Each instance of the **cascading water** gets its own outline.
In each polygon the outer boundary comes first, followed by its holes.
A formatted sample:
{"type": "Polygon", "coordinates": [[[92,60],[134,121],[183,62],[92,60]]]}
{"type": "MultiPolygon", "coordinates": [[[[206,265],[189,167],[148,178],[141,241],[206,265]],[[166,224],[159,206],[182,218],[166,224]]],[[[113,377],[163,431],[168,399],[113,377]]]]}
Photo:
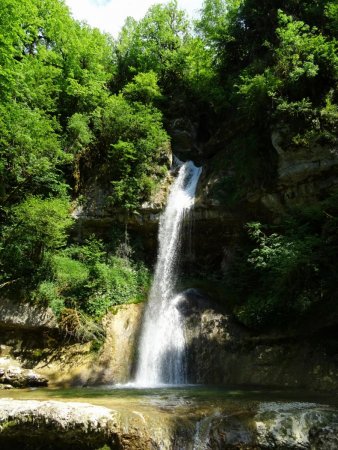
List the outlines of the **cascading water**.
{"type": "Polygon", "coordinates": [[[182,318],[177,306],[181,295],[175,295],[174,291],[177,274],[176,269],[180,251],[182,223],[193,206],[196,188],[202,169],[195,166],[190,160],[180,167],[178,176],[172,187],[166,208],[160,220],[159,233],[159,249],[154,278],[144,318],[139,347],[139,357],[135,380],[135,385],[145,387],[157,386],[161,384],[184,384],[186,380],[185,357],[185,342],[182,318]]]}

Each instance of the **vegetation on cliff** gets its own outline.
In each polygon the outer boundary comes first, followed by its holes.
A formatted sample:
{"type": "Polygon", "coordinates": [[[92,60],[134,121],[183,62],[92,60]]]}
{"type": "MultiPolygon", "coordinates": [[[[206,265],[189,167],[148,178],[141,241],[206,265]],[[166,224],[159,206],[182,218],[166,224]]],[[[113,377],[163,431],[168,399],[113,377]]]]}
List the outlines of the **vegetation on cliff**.
{"type": "Polygon", "coordinates": [[[337,227],[338,223],[337,192],[314,205],[294,209],[284,216],[282,224],[276,226],[258,223],[248,223],[248,232],[251,239],[237,254],[228,274],[226,282],[230,301],[237,316],[241,322],[256,329],[278,329],[282,327],[292,333],[294,329],[305,332],[310,322],[312,332],[334,326],[338,320],[337,297],[337,267],[335,257],[338,250],[338,238],[337,227]]]}
{"type": "MultiPolygon", "coordinates": [[[[224,123],[236,133],[227,137],[228,150],[225,157],[226,162],[232,169],[230,179],[220,180],[223,198],[239,203],[248,191],[269,189],[277,180],[275,169],[276,152],[272,144],[271,133],[276,130],[283,134],[283,147],[295,153],[299,149],[310,154],[317,148],[327,147],[333,156],[337,154],[338,136],[338,76],[337,7],[335,2],[319,0],[315,1],[226,1],[206,0],[198,28],[205,41],[213,51],[215,84],[220,87],[213,97],[224,123]]],[[[338,319],[336,262],[333,255],[337,252],[337,212],[335,192],[323,190],[313,205],[302,204],[286,210],[278,225],[253,223],[248,225],[248,234],[252,239],[238,251],[226,277],[227,292],[234,311],[241,322],[258,329],[277,328],[288,321],[292,327],[316,319],[318,327],[334,325],[338,319]]],[[[258,215],[252,214],[252,218],[262,220],[258,215]]]]}
{"type": "MultiPolygon", "coordinates": [[[[84,188],[94,180],[105,189],[107,205],[133,212],[149,198],[168,170],[169,134],[176,119],[192,119],[196,125],[196,139],[205,142],[212,134],[218,138],[224,153],[222,165],[230,169],[227,176],[220,177],[218,189],[222,198],[238,205],[250,188],[267,188],[276,181],[276,153],[271,142],[271,130],[284,130],[287,146],[295,151],[325,145],[337,152],[338,100],[338,9],[335,0],[204,0],[200,17],[193,25],[175,1],[151,7],[141,21],[128,18],[117,40],[72,19],[63,0],[3,0],[0,15],[0,217],[1,224],[0,275],[1,289],[25,287],[32,299],[50,304],[61,317],[66,309],[100,317],[110,305],[143,298],[150,280],[147,270],[132,252],[120,250],[129,247],[124,234],[111,246],[94,238],[75,244],[70,237],[73,220],[70,215],[73,201],[86,192],[84,188]]],[[[242,322],[257,328],[276,323],[287,315],[330,314],[338,318],[334,255],[337,248],[337,211],[333,199],[319,199],[313,209],[290,210],[276,229],[270,226],[250,224],[251,243],[241,249],[228,275],[227,283],[234,311],[242,322]]],[[[210,148],[195,157],[206,160],[219,150],[210,148]]]]}

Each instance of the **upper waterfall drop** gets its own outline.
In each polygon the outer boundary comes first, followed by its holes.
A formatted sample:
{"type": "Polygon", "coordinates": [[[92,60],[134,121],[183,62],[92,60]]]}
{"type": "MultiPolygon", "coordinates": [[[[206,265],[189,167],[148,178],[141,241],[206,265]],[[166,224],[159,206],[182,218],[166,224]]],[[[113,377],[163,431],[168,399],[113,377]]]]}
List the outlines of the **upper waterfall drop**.
{"type": "Polygon", "coordinates": [[[172,186],[166,208],[160,219],[159,230],[159,246],[158,255],[154,277],[143,321],[139,347],[139,355],[135,381],[135,385],[145,387],[151,387],[163,384],[186,384],[185,349],[185,342],[182,318],[177,306],[181,296],[175,294],[175,287],[177,275],[177,264],[181,248],[181,231],[183,222],[194,204],[196,187],[203,168],[197,167],[190,161],[181,165],[178,176],[172,186]]]}

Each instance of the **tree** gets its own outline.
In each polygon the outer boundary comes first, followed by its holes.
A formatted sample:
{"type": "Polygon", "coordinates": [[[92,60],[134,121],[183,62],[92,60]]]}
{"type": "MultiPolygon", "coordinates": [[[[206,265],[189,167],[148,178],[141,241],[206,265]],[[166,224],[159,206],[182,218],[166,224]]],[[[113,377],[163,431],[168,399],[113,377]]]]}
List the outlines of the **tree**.
{"type": "Polygon", "coordinates": [[[141,21],[137,23],[132,19],[128,18],[117,41],[115,50],[118,68],[119,80],[130,81],[131,77],[137,73],[154,71],[158,76],[160,84],[165,93],[174,87],[176,83],[181,83],[186,67],[186,61],[185,44],[189,39],[189,24],[184,12],[177,8],[177,1],[174,0],[165,5],[155,5],[150,8],[145,16],[141,21]]]}
{"type": "Polygon", "coordinates": [[[43,193],[63,190],[62,177],[58,169],[63,164],[70,161],[70,156],[62,150],[59,135],[58,137],[59,126],[56,120],[47,116],[44,112],[38,109],[33,110],[21,103],[12,102],[0,106],[0,167],[1,201],[2,206],[7,205],[19,200],[26,193],[43,193]]]}
{"type": "Polygon", "coordinates": [[[120,94],[109,98],[103,108],[98,108],[93,115],[93,125],[96,138],[95,147],[100,150],[101,176],[111,179],[114,190],[110,200],[117,206],[122,206],[128,209],[135,209],[140,202],[148,198],[152,188],[156,183],[157,179],[163,175],[163,171],[159,170],[158,161],[165,162],[168,143],[168,137],[162,126],[162,114],[152,106],[138,102],[134,103],[128,101],[120,94]]]}
{"type": "Polygon", "coordinates": [[[73,221],[70,216],[70,204],[68,199],[64,198],[51,198],[45,199],[31,196],[21,203],[11,208],[8,215],[8,223],[3,228],[1,239],[2,243],[0,249],[0,261],[3,271],[5,279],[11,279],[21,277],[32,277],[43,261],[46,251],[53,251],[60,248],[66,244],[68,235],[67,232],[73,221]]]}
{"type": "Polygon", "coordinates": [[[132,81],[125,86],[122,91],[124,98],[130,101],[139,102],[146,104],[151,104],[161,99],[161,92],[158,83],[157,75],[153,71],[146,73],[140,73],[135,76],[132,81]]]}

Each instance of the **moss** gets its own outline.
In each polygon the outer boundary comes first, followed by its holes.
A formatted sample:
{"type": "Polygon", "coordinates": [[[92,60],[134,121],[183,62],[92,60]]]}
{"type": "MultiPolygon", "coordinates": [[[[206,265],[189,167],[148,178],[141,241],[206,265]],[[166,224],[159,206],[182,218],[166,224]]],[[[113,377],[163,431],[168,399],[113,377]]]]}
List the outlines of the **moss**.
{"type": "Polygon", "coordinates": [[[98,353],[102,347],[104,343],[104,339],[96,339],[92,341],[90,347],[90,351],[94,353],[98,353]]]}
{"type": "Polygon", "coordinates": [[[32,351],[31,356],[33,359],[38,360],[43,358],[45,351],[42,349],[36,349],[32,351]]]}
{"type": "Polygon", "coordinates": [[[1,424],[0,427],[1,434],[2,433],[4,433],[17,425],[17,422],[14,420],[12,420],[1,424]]]}
{"type": "Polygon", "coordinates": [[[109,310],[112,315],[116,315],[118,313],[119,309],[118,307],[114,306],[109,309],[109,310]]]}

